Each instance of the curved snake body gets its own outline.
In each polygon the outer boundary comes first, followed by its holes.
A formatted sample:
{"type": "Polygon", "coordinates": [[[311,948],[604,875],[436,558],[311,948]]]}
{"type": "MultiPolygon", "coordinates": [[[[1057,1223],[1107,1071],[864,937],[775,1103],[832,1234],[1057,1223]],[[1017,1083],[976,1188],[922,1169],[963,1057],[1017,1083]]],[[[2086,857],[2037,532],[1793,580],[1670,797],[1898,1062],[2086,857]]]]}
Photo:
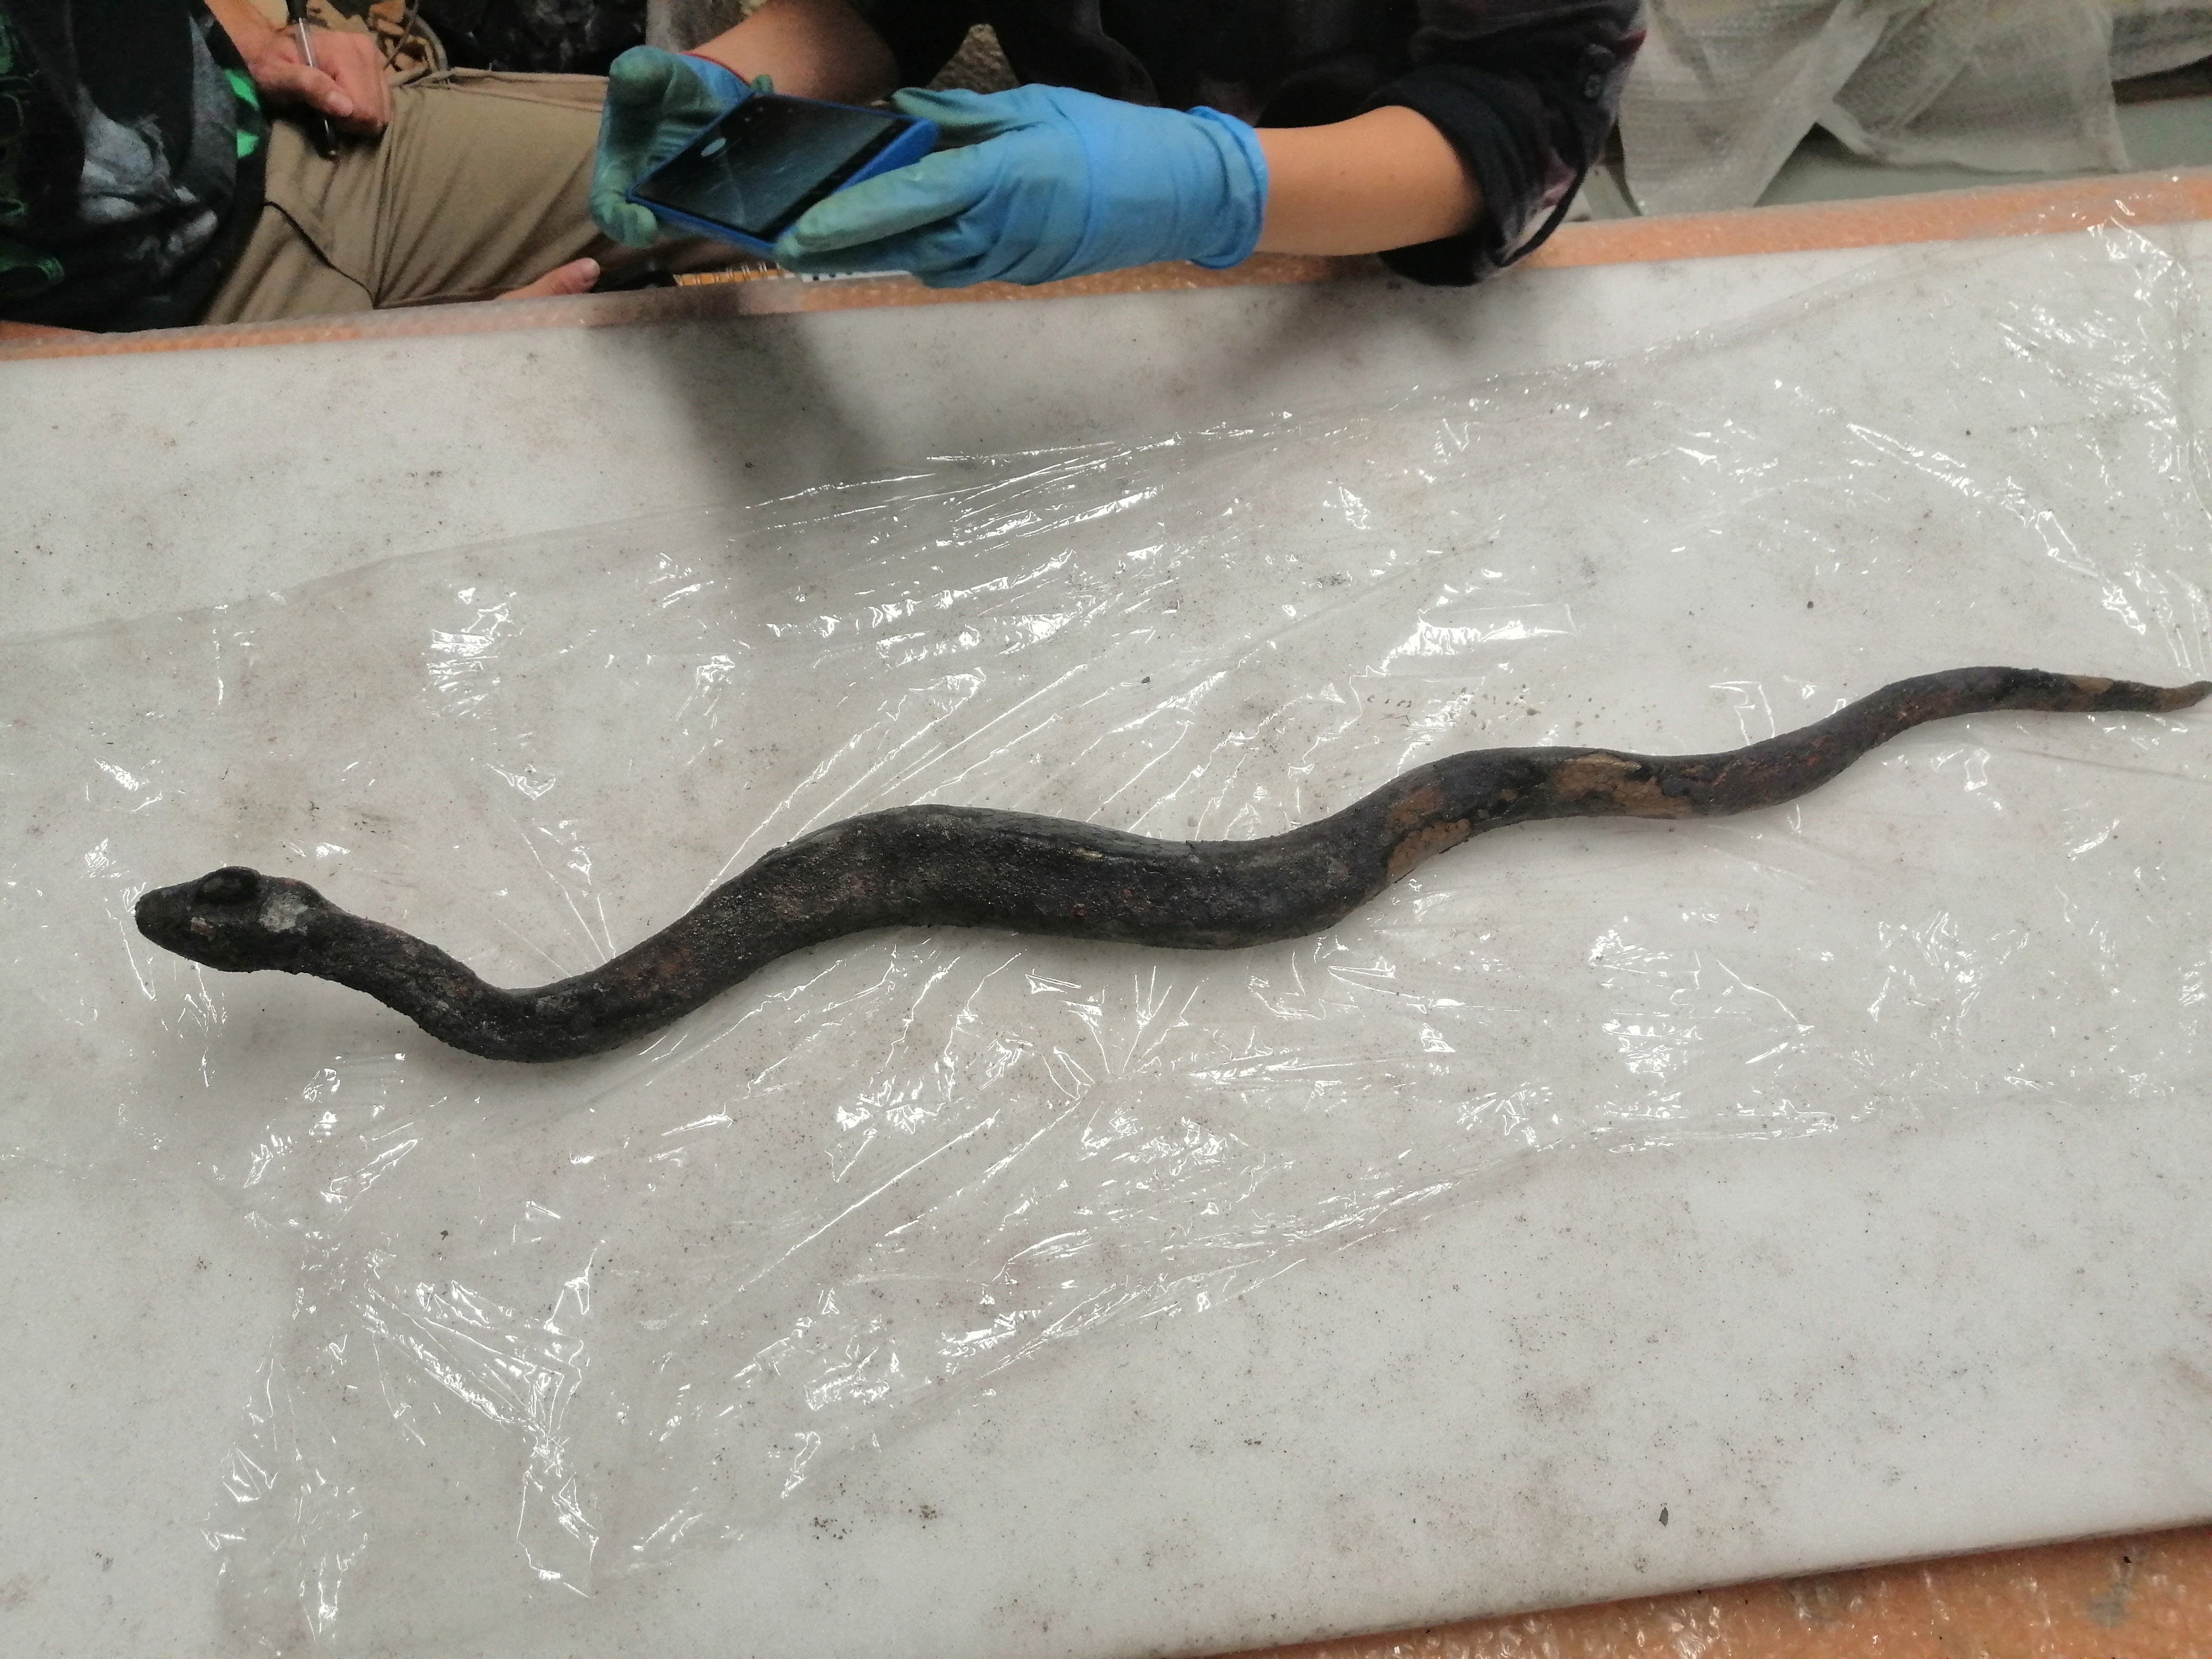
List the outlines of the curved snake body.
{"type": "Polygon", "coordinates": [[[1239,842],[1167,841],[1025,813],[942,805],[911,806],[840,820],[769,853],[653,936],[589,972],[530,990],[495,988],[444,951],[397,929],[344,912],[303,883],[234,866],[141,896],[136,921],[147,938],[201,963],[230,971],[276,969],[328,978],[377,997],[445,1042],[486,1057],[530,1062],[571,1059],[614,1048],[670,1024],[785,954],[859,931],[893,926],[961,926],[1191,949],[1231,949],[1314,933],[1333,925],[1431,855],[1485,831],[1540,819],[1587,816],[1673,818],[1735,813],[1786,802],[1824,783],[1876,744],[1925,721],[1990,710],[2171,712],[2212,695],[2212,681],[2172,688],[1999,666],[1950,671],[1896,682],[1799,731],[1723,753],[1665,757],[1564,746],[1472,750],[1416,767],[1333,816],[1277,836],[1239,842]]]}

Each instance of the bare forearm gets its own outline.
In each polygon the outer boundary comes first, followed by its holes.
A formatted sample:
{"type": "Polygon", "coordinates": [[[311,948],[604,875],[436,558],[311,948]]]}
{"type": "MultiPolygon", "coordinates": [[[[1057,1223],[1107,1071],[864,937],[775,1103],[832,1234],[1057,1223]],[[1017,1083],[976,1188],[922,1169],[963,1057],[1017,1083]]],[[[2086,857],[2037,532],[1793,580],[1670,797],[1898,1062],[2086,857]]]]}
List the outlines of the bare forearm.
{"type": "Polygon", "coordinates": [[[279,26],[261,14],[251,0],[204,0],[208,9],[244,58],[251,64],[268,45],[271,37],[278,32],[279,26]]]}
{"type": "Polygon", "coordinates": [[[732,28],[693,49],[750,79],[768,74],[779,93],[851,103],[867,103],[885,95],[897,85],[897,64],[880,36],[843,0],[771,0],[732,28]]]}
{"type": "Polygon", "coordinates": [[[1258,136],[1269,167],[1269,189],[1259,250],[1313,254],[1358,254],[1413,246],[1461,233],[1476,225],[1483,206],[1479,189],[1455,151],[1436,126],[1410,108],[1387,106],[1340,123],[1318,127],[1259,129],[1258,136]]]}

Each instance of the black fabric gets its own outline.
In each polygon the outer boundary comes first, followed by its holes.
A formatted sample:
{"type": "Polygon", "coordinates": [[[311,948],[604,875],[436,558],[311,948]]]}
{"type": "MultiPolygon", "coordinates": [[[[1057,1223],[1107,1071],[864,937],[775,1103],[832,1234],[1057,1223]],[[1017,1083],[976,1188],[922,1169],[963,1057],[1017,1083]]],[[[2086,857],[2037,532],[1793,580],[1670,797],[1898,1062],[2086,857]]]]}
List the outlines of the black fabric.
{"type": "Polygon", "coordinates": [[[265,122],[236,51],[202,5],[185,0],[0,0],[0,319],[95,330],[129,330],[189,324],[210,298],[251,234],[261,204],[265,122]]]}
{"type": "Polygon", "coordinates": [[[1461,155],[1483,192],[1485,221],[1469,234],[1383,255],[1395,270],[1425,283],[1468,283],[1526,254],[1549,233],[1552,210],[1571,196],[1601,150],[1616,117],[1627,70],[1643,39],[1639,0],[854,0],[859,9],[887,41],[908,84],[927,83],[978,22],[993,26],[1012,67],[1023,80],[1071,87],[1136,102],[1182,108],[1205,104],[1264,126],[1323,125],[1383,105],[1409,106],[1437,125],[1461,155]]]}
{"type": "Polygon", "coordinates": [[[512,72],[605,74],[613,58],[645,40],[646,0],[420,0],[419,17],[438,36],[453,66],[512,72]]]}

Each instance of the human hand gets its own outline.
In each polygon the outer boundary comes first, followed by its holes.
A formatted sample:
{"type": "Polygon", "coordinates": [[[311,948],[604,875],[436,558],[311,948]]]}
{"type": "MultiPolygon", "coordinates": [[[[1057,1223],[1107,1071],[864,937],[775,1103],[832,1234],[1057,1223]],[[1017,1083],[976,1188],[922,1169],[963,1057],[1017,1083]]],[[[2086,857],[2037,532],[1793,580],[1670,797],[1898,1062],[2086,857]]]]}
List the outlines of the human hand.
{"type": "Polygon", "coordinates": [[[596,259],[582,258],[563,264],[531,283],[496,295],[501,301],[569,296],[592,292],[601,275],[601,268],[596,259]]]}
{"type": "MultiPolygon", "coordinates": [[[[702,128],[749,94],[746,81],[713,59],[637,46],[618,55],[610,67],[589,204],[592,218],[610,237],[633,247],[650,246],[659,233],[659,222],[649,209],[628,200],[626,192],[647,173],[677,153],[702,128]]],[[[765,76],[749,89],[770,90],[765,76]]]]}
{"type": "Polygon", "coordinates": [[[304,64],[293,31],[279,27],[246,58],[249,76],[272,107],[306,106],[328,116],[341,131],[363,137],[379,134],[389,125],[392,112],[392,94],[376,37],[366,33],[320,29],[313,30],[314,69],[304,64]]]}
{"type": "Polygon", "coordinates": [[[776,245],[778,262],[805,275],[903,269],[933,287],[958,287],[991,279],[1031,284],[1161,260],[1188,260],[1216,269],[1242,262],[1257,243],[1267,197],[1267,169],[1255,135],[1246,124],[1209,109],[1182,112],[1133,105],[1068,88],[1029,86],[1002,93],[900,91],[891,101],[902,113],[936,121],[947,149],[833,194],[808,211],[776,245]]]}

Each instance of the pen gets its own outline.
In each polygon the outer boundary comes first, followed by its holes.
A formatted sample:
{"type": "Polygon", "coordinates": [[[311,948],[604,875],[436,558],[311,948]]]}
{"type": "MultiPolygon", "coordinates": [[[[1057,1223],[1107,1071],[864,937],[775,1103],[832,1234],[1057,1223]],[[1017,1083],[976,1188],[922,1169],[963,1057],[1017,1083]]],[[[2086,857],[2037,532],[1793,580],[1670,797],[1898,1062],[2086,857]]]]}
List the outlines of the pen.
{"type": "MultiPolygon", "coordinates": [[[[288,17],[304,65],[310,69],[319,69],[312,43],[310,25],[307,19],[306,0],[286,0],[288,17]]],[[[322,112],[310,109],[306,118],[308,129],[319,153],[327,159],[337,154],[337,137],[330,118],[322,112]]]]}

